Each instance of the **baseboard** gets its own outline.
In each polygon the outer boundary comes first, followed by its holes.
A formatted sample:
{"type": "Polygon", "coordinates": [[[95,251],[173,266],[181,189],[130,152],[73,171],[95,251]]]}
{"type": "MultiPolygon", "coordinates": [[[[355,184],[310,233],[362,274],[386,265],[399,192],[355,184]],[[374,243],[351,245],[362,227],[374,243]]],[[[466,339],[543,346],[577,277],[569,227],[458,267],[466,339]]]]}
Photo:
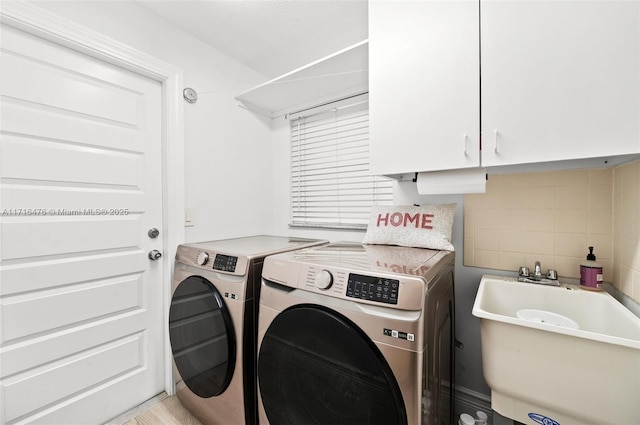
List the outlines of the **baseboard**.
{"type": "Polygon", "coordinates": [[[159,403],[163,400],[170,396],[165,392],[163,392],[128,411],[111,420],[103,425],[122,425],[130,420],[140,413],[153,406],[159,403]]]}
{"type": "Polygon", "coordinates": [[[489,423],[492,423],[492,418],[491,401],[490,396],[480,393],[464,387],[456,386],[455,391],[454,410],[456,418],[463,413],[467,413],[476,418],[476,411],[482,411],[488,415],[489,419],[489,423]]]}

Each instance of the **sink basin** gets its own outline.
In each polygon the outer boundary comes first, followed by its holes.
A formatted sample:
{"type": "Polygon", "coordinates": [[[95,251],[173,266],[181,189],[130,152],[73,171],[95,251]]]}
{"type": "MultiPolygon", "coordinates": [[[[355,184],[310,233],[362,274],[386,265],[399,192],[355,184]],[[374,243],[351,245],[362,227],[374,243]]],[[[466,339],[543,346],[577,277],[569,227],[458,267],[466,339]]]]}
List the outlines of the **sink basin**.
{"type": "Polygon", "coordinates": [[[607,293],[583,290],[577,285],[563,285],[556,287],[519,282],[514,278],[485,275],[481,281],[472,312],[480,319],[483,369],[484,377],[492,392],[492,408],[502,415],[526,424],[640,424],[640,319],[607,293]]]}
{"type": "Polygon", "coordinates": [[[571,319],[565,316],[543,310],[533,309],[521,309],[516,312],[516,317],[538,323],[544,323],[550,325],[562,327],[568,327],[574,329],[579,329],[579,325],[571,319]]]}

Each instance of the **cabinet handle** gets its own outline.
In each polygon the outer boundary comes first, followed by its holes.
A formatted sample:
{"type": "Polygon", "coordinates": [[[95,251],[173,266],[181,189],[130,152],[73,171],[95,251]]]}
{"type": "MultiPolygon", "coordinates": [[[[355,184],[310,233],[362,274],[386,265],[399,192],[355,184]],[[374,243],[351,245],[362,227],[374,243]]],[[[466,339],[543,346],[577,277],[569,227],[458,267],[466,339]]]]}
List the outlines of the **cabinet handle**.
{"type": "Polygon", "coordinates": [[[468,135],[466,134],[464,134],[464,155],[465,157],[469,157],[468,148],[468,135]]]}
{"type": "Polygon", "coordinates": [[[494,152],[495,154],[499,154],[498,141],[498,129],[494,130],[494,152]]]}

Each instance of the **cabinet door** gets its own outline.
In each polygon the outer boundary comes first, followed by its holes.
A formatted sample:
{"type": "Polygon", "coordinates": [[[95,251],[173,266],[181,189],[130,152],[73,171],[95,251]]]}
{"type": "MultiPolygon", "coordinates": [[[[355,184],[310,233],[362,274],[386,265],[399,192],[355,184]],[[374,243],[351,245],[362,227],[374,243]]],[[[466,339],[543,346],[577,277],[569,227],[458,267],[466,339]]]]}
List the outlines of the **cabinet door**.
{"type": "Polygon", "coordinates": [[[548,1],[532,0],[504,1],[482,0],[481,5],[481,39],[482,165],[489,166],[640,153],[640,1],[548,1]]]}
{"type": "Polygon", "coordinates": [[[373,174],[387,175],[479,166],[479,1],[389,1],[369,1],[369,79],[370,101],[370,168],[373,174]]]}

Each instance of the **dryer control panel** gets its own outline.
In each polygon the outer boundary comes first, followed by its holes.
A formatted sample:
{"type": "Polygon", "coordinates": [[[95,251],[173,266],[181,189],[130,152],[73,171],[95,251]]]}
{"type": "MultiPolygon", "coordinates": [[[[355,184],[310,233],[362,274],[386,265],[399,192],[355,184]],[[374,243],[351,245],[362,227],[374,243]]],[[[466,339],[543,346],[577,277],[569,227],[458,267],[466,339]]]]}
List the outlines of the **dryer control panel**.
{"type": "MultiPolygon", "coordinates": [[[[221,271],[234,273],[238,262],[238,257],[234,256],[227,255],[221,254],[213,254],[214,259],[211,269],[221,271]]],[[[197,256],[195,261],[197,265],[201,266],[205,266],[208,264],[212,254],[205,251],[201,251],[197,256]]]]}
{"type": "Polygon", "coordinates": [[[398,295],[400,283],[398,279],[393,279],[369,276],[360,274],[350,273],[348,281],[346,295],[349,297],[391,304],[398,304],[398,295]]]}
{"type": "Polygon", "coordinates": [[[231,273],[235,272],[236,266],[238,261],[238,257],[220,254],[216,254],[213,264],[213,269],[222,271],[231,272],[231,273]]]}
{"type": "Polygon", "coordinates": [[[249,258],[246,256],[239,256],[202,249],[200,246],[196,245],[191,246],[187,245],[180,245],[176,253],[176,261],[194,267],[207,271],[211,271],[223,274],[237,276],[245,276],[248,270],[249,258]]]}

